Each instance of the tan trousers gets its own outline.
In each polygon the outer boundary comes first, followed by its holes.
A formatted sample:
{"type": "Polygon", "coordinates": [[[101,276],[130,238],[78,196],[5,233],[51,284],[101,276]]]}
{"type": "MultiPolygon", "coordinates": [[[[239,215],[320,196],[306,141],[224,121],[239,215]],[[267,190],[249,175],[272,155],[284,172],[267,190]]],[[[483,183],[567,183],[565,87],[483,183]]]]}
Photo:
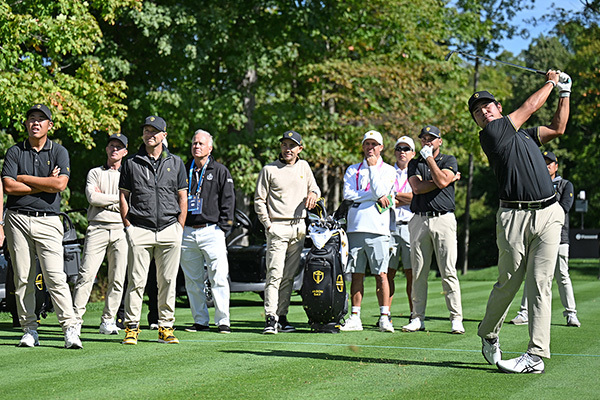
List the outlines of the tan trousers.
{"type": "Polygon", "coordinates": [[[74,310],[79,323],[83,322],[82,318],[86,311],[86,307],[92,290],[95,278],[106,255],[108,260],[108,281],[105,305],[101,319],[105,322],[114,320],[122,299],[124,282],[127,270],[128,245],[122,223],[92,223],[87,228],[83,253],[83,261],[79,271],[78,279],[74,289],[74,310]]]}
{"type": "Polygon", "coordinates": [[[40,217],[31,217],[7,210],[5,219],[6,225],[6,237],[11,257],[14,274],[15,291],[19,321],[23,329],[37,329],[38,324],[35,312],[36,302],[35,298],[36,256],[39,261],[45,284],[54,306],[58,319],[63,331],[77,323],[73,309],[71,293],[64,270],[64,257],[62,240],[64,235],[64,228],[58,216],[40,217]]]}
{"type": "Polygon", "coordinates": [[[428,278],[433,254],[435,253],[437,263],[442,279],[442,285],[447,307],[450,312],[450,320],[462,320],[461,292],[456,270],[457,252],[456,219],[454,213],[448,213],[443,215],[435,217],[422,216],[415,214],[409,223],[411,255],[411,262],[413,273],[413,284],[412,291],[413,313],[412,318],[417,317],[423,320],[425,316],[428,288],[428,278]]]}
{"type": "Polygon", "coordinates": [[[266,278],[264,304],[266,316],[283,316],[287,315],[290,303],[293,286],[293,280],[298,270],[302,251],[306,234],[306,227],[304,221],[294,223],[290,222],[273,222],[267,234],[266,270],[266,278]]]}
{"type": "Polygon", "coordinates": [[[147,281],[150,262],[154,257],[156,264],[156,268],[158,292],[157,300],[158,304],[158,325],[164,327],[172,327],[174,322],[176,290],[176,279],[179,267],[183,229],[179,223],[175,223],[158,232],[131,225],[126,229],[126,236],[129,244],[128,269],[128,286],[125,304],[125,325],[139,325],[141,315],[144,289],[147,281]]]}
{"type": "Polygon", "coordinates": [[[499,276],[491,292],[487,305],[485,315],[478,329],[478,335],[483,338],[497,338],[509,308],[524,279],[527,292],[530,340],[528,346],[528,353],[542,357],[550,358],[550,333],[552,292],[551,287],[559,246],[561,230],[565,215],[559,204],[556,203],[542,210],[520,210],[500,208],[497,213],[496,233],[499,252],[498,268],[499,276]]]}

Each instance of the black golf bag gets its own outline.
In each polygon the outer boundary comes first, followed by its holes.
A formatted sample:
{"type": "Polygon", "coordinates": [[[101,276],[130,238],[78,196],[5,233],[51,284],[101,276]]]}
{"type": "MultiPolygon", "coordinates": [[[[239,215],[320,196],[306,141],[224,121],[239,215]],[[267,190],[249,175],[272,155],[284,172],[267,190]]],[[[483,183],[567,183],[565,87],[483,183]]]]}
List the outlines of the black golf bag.
{"type": "Polygon", "coordinates": [[[335,220],[331,217],[325,217],[324,204],[320,201],[321,213],[319,218],[314,214],[310,215],[309,235],[313,240],[313,244],[305,259],[304,268],[304,277],[301,292],[303,307],[308,317],[312,330],[317,332],[338,333],[340,322],[348,312],[348,296],[344,276],[344,270],[347,257],[342,256],[343,251],[347,251],[347,238],[339,220],[335,220]],[[320,241],[315,240],[317,235],[321,235],[320,241]],[[323,238],[328,238],[326,242],[322,245],[323,238]]]}

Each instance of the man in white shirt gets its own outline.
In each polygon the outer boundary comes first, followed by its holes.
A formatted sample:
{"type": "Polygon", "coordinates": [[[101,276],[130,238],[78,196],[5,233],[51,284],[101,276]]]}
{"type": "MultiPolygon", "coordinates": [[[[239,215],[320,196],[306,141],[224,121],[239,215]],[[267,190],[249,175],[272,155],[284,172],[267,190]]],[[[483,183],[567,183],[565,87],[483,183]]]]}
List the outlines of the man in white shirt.
{"type": "Polygon", "coordinates": [[[344,198],[355,201],[348,213],[348,224],[347,228],[350,252],[349,269],[352,274],[351,293],[351,316],[340,329],[344,331],[359,331],[363,329],[360,312],[364,288],[363,281],[368,263],[371,272],[376,278],[377,295],[380,308],[379,329],[384,332],[395,332],[389,317],[390,300],[387,274],[389,258],[390,226],[390,214],[394,203],[393,194],[396,171],[391,165],[384,163],[381,154],[383,150],[383,137],[378,131],[368,131],[363,137],[362,144],[364,159],[360,163],[349,166],[344,177],[344,198]]]}

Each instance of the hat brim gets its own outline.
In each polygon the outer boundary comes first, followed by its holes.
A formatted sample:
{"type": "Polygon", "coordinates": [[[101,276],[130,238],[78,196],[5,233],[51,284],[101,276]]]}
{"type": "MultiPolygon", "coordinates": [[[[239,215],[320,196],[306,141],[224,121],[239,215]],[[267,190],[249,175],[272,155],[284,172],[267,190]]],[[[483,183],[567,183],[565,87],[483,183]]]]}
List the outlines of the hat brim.
{"type": "Polygon", "coordinates": [[[497,101],[495,99],[485,98],[480,98],[482,99],[477,99],[477,100],[473,102],[470,108],[470,113],[472,114],[476,107],[482,104],[488,105],[487,104],[497,101]]]}
{"type": "Polygon", "coordinates": [[[141,126],[142,128],[146,126],[151,126],[158,130],[158,131],[162,132],[166,132],[166,130],[156,124],[150,123],[146,123],[141,126]]]}

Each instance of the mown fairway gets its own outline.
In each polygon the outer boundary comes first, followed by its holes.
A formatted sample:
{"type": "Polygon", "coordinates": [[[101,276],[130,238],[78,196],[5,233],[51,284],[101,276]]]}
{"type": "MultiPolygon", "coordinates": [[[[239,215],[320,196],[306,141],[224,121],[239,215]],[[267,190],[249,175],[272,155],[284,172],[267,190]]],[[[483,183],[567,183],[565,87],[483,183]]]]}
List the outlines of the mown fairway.
{"type": "MultiPolygon", "coordinates": [[[[177,309],[176,334],[181,341],[180,345],[157,344],[157,331],[142,330],[138,346],[124,346],[119,343],[124,334],[109,337],[97,333],[102,304],[90,304],[82,334],[84,350],[72,351],[63,349],[63,338],[54,315],[50,315],[39,329],[41,346],[36,348],[16,348],[21,332],[11,327],[8,314],[0,314],[0,348],[2,363],[0,382],[0,399],[43,398],[79,398],[83,399],[128,398],[205,398],[260,399],[333,398],[346,399],[371,398],[564,399],[566,395],[584,399],[599,398],[598,371],[600,364],[600,312],[598,270],[596,264],[575,272],[574,286],[582,328],[566,328],[557,291],[554,284],[552,335],[552,358],[546,361],[546,373],[541,375],[508,375],[487,364],[480,353],[481,345],[476,333],[493,282],[489,278],[494,271],[475,272],[461,280],[466,335],[452,335],[439,279],[431,279],[425,332],[403,333],[399,329],[406,321],[407,308],[402,277],[398,282],[399,293],[393,308],[393,320],[397,333],[380,333],[374,327],[378,312],[372,278],[367,279],[363,318],[366,331],[335,334],[315,334],[309,332],[299,296],[295,295],[289,318],[299,328],[299,332],[266,336],[261,334],[263,326],[262,301],[253,293],[232,295],[232,334],[204,333],[187,333],[182,329],[192,322],[189,309],[182,306],[177,309]]],[[[528,339],[527,326],[503,326],[500,339],[505,358],[515,357],[525,350],[528,339]]],[[[515,301],[508,316],[512,318],[518,307],[515,301]]]]}

